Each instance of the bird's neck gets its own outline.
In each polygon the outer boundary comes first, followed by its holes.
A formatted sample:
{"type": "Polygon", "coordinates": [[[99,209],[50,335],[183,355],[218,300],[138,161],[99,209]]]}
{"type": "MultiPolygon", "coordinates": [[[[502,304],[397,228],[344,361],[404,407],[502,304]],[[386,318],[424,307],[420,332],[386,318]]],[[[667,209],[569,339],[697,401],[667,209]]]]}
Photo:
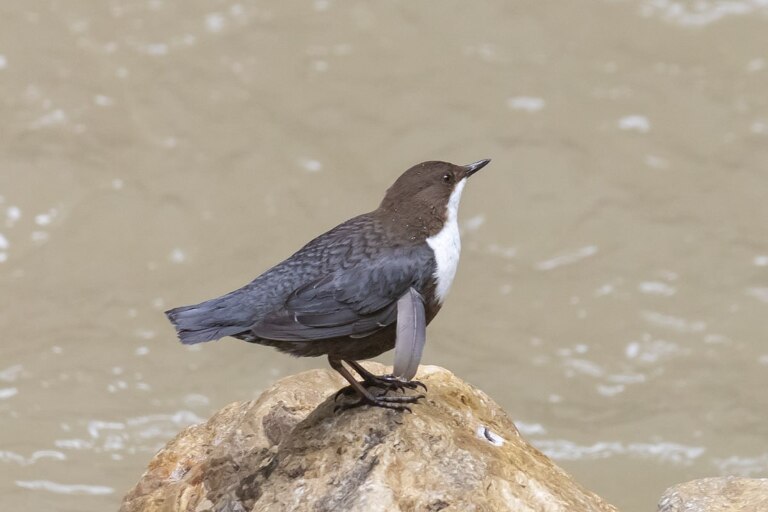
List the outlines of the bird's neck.
{"type": "Polygon", "coordinates": [[[406,240],[416,243],[422,243],[442,230],[446,220],[447,212],[425,203],[421,203],[417,201],[395,205],[382,205],[376,212],[382,223],[389,232],[401,239],[405,236],[406,240]]]}

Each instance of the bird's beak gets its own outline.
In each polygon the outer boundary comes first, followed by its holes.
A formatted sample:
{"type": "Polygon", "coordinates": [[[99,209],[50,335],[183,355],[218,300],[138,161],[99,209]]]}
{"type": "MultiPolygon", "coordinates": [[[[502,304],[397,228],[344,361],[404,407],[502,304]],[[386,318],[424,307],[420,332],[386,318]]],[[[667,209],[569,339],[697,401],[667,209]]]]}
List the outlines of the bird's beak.
{"type": "Polygon", "coordinates": [[[465,170],[465,177],[468,177],[475,173],[492,161],[489,159],[485,159],[463,166],[465,170]]]}

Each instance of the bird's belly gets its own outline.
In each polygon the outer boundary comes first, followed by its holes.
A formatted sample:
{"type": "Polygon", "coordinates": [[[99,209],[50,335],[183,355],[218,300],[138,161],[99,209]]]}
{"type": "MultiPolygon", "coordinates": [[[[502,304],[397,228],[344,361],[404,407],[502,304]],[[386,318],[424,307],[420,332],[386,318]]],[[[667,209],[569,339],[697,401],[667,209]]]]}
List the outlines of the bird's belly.
{"type": "Polygon", "coordinates": [[[299,357],[315,357],[327,355],[334,359],[353,360],[370,359],[394,348],[395,342],[395,325],[393,324],[369,336],[359,338],[341,337],[337,338],[306,341],[282,341],[259,339],[253,341],[256,343],[273,347],[278,350],[299,357]]]}
{"type": "Polygon", "coordinates": [[[457,222],[454,220],[449,220],[443,227],[441,231],[426,240],[428,244],[433,251],[436,265],[434,276],[436,284],[435,289],[435,295],[438,303],[442,304],[450,289],[452,283],[455,276],[460,256],[461,244],[457,222]]]}

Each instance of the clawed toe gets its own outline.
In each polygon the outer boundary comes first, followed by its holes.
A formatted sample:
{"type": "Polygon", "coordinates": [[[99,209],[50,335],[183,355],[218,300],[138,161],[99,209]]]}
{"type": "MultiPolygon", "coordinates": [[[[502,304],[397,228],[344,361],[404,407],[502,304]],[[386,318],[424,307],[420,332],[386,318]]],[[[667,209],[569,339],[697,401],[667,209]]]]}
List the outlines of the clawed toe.
{"type": "Polygon", "coordinates": [[[426,392],[428,391],[427,386],[423,383],[420,381],[414,380],[410,380],[412,381],[406,381],[402,382],[403,386],[414,390],[420,387],[426,392]]]}
{"type": "Polygon", "coordinates": [[[393,375],[389,374],[388,375],[378,376],[366,380],[366,384],[390,390],[394,390],[401,391],[405,389],[416,389],[420,387],[427,391],[427,386],[418,380],[405,381],[393,375]]]}
{"type": "Polygon", "coordinates": [[[413,413],[410,407],[406,405],[400,404],[386,403],[374,404],[370,404],[366,401],[361,400],[356,402],[345,404],[337,405],[334,409],[334,413],[341,412],[351,409],[356,408],[363,405],[374,405],[380,407],[399,411],[413,413]]]}
{"type": "Polygon", "coordinates": [[[379,402],[396,403],[418,403],[418,399],[419,400],[426,397],[422,393],[417,395],[412,395],[390,396],[383,396],[375,397],[375,401],[379,402]]]}
{"type": "Polygon", "coordinates": [[[380,376],[374,375],[357,362],[350,360],[345,360],[347,364],[353,368],[362,377],[363,381],[357,381],[340,360],[329,357],[329,364],[347,380],[350,385],[340,389],[334,394],[334,402],[341,396],[347,397],[353,394],[359,396],[358,400],[337,405],[333,411],[341,411],[367,405],[396,410],[412,412],[408,404],[416,404],[420,399],[425,398],[424,394],[406,395],[405,390],[415,390],[421,387],[426,392],[427,388],[422,382],[414,380],[408,381],[402,379],[391,374],[380,376]],[[403,393],[393,396],[387,395],[391,391],[403,393]],[[370,388],[379,388],[380,391],[371,392],[370,388]]]}
{"type": "Polygon", "coordinates": [[[412,412],[411,408],[406,404],[417,404],[419,399],[426,398],[424,394],[408,396],[369,396],[371,397],[362,396],[359,400],[352,402],[338,405],[334,408],[334,412],[342,411],[358,407],[363,405],[367,405],[402,411],[412,412]]]}
{"type": "MultiPolygon", "coordinates": [[[[402,392],[408,389],[415,390],[421,387],[426,393],[427,387],[422,382],[414,380],[410,381],[404,381],[392,375],[386,375],[378,377],[371,378],[358,383],[366,389],[374,387],[382,390],[376,394],[379,396],[384,396],[390,391],[398,391],[402,392]]],[[[334,402],[341,396],[351,396],[357,392],[352,386],[345,386],[337,391],[334,397],[334,402]]]]}

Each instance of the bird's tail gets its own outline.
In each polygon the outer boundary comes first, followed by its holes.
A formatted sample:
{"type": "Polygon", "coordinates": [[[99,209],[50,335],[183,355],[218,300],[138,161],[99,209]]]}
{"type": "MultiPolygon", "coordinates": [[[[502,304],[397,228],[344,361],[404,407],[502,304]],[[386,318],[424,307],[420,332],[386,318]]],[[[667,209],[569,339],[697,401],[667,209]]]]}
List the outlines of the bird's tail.
{"type": "Polygon", "coordinates": [[[176,329],[179,340],[184,344],[195,344],[213,340],[247,331],[251,322],[232,316],[233,311],[227,307],[225,296],[194,305],[180,307],[166,311],[165,314],[176,329]]]}

